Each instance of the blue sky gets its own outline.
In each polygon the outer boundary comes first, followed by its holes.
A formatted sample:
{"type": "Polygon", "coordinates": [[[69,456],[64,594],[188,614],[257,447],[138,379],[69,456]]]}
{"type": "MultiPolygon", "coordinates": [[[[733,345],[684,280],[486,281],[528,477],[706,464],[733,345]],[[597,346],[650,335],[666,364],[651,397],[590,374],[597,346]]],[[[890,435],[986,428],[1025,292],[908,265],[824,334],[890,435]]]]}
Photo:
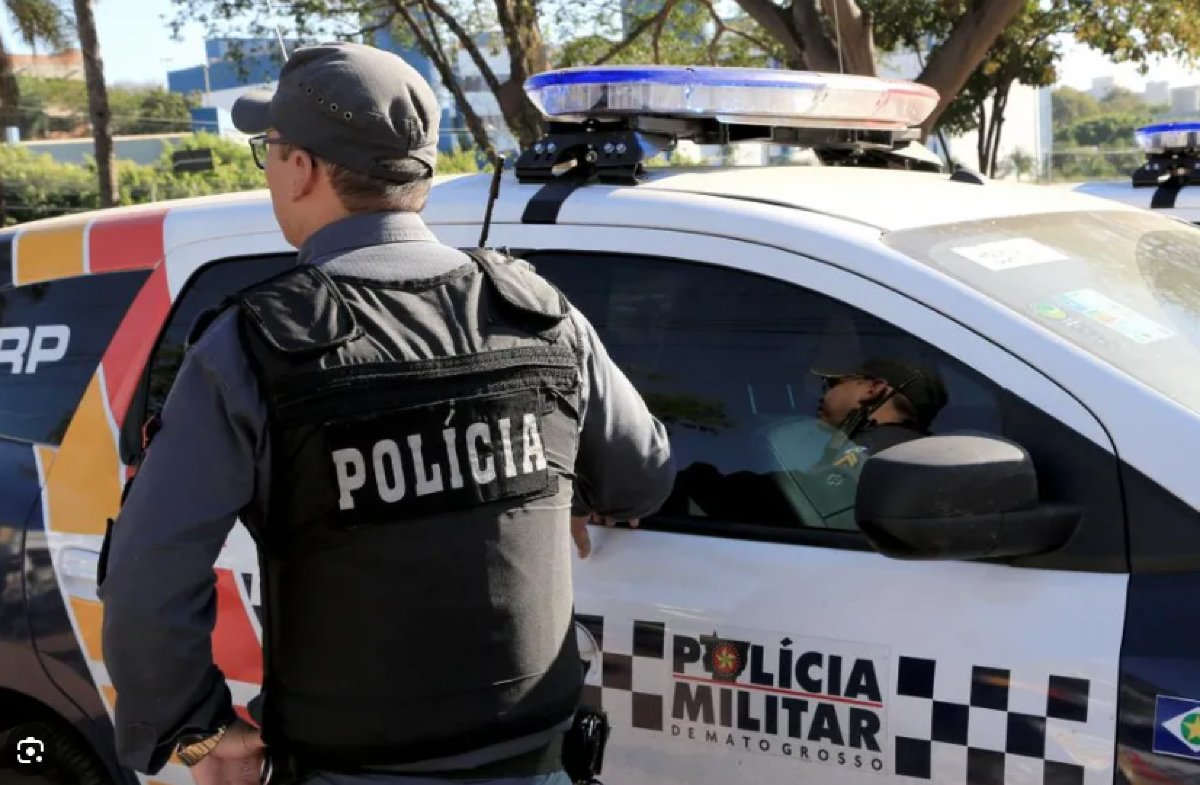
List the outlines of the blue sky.
{"type": "MultiPolygon", "coordinates": [[[[98,33],[106,75],[110,83],[131,82],[151,82],[166,85],[166,71],[201,64],[204,59],[204,30],[194,24],[181,42],[173,41],[167,22],[175,16],[171,0],[95,0],[98,33]]],[[[10,19],[0,10],[0,33],[9,47],[18,52],[28,52],[29,48],[17,43],[10,19]]]]}
{"type": "MultiPolygon", "coordinates": [[[[165,83],[166,71],[200,64],[204,57],[204,30],[195,24],[185,30],[182,41],[173,40],[166,22],[175,15],[171,0],[96,0],[97,23],[107,78],[111,83],[140,82],[165,83]]],[[[1136,90],[1141,90],[1145,78],[1138,75],[1133,66],[1116,66],[1104,56],[1082,47],[1070,47],[1061,67],[1062,83],[1082,89],[1089,88],[1094,76],[1114,75],[1118,83],[1136,90]]],[[[1200,83],[1200,72],[1192,72],[1168,61],[1157,65],[1146,78],[1167,80],[1177,85],[1200,83]]],[[[29,50],[16,43],[11,21],[0,14],[0,33],[8,45],[19,53],[29,50]]]]}

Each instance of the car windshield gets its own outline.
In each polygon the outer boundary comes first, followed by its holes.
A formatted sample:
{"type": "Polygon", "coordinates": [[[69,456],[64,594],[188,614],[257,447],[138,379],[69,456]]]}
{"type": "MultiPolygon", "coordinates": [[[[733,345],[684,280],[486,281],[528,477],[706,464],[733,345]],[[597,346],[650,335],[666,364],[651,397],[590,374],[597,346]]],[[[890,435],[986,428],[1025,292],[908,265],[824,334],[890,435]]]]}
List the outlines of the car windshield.
{"type": "Polygon", "coordinates": [[[894,232],[883,237],[889,246],[974,288],[1190,408],[1200,413],[1200,229],[1170,218],[1139,211],[1091,211],[1018,216],[894,232]]]}

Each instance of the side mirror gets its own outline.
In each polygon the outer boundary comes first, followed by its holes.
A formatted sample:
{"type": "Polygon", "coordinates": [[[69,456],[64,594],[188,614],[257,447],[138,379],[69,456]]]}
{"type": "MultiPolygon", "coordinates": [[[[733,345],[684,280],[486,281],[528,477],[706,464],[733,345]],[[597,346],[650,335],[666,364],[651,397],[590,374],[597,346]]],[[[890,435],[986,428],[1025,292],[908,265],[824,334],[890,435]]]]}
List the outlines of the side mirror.
{"type": "Polygon", "coordinates": [[[946,435],[921,438],[882,450],[865,462],[857,489],[855,516],[860,528],[879,552],[898,559],[977,559],[1032,555],[1054,550],[1065,544],[1074,532],[1083,513],[1076,507],[1040,503],[1035,469],[1028,453],[1016,443],[990,436],[968,435],[946,435]]]}

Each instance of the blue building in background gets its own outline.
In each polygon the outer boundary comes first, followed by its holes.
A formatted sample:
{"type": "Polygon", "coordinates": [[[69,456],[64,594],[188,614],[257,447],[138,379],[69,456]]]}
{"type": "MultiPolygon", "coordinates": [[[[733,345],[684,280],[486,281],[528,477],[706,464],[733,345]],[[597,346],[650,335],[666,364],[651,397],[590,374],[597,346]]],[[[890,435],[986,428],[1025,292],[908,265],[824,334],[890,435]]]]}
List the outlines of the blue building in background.
{"type": "MultiPolygon", "coordinates": [[[[203,95],[202,105],[192,110],[193,132],[227,133],[234,130],[229,117],[230,106],[239,95],[253,88],[273,85],[284,62],[276,38],[214,38],[205,41],[206,62],[200,65],[167,72],[168,91],[183,94],[198,93],[203,95]]],[[[443,92],[435,66],[421,52],[401,45],[389,31],[381,30],[375,34],[373,45],[399,55],[424,77],[441,96],[443,92]]],[[[452,101],[444,100],[441,121],[442,134],[438,148],[447,153],[452,150],[458,138],[457,128],[461,126],[452,101]]],[[[289,53],[302,44],[301,40],[284,40],[289,53]]]]}

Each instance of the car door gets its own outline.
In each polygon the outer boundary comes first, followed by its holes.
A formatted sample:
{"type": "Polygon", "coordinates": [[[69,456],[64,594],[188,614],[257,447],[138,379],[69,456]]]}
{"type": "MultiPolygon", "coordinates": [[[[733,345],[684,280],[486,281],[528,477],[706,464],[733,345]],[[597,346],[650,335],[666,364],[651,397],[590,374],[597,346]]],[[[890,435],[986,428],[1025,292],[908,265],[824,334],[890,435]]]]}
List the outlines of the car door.
{"type": "MultiPolygon", "coordinates": [[[[1100,423],[1045,376],[958,324],[887,288],[785,251],[725,239],[643,230],[538,227],[526,257],[563,289],[593,323],[610,351],[670,431],[680,474],[670,500],[640,531],[594,529],[595,552],[575,570],[579,638],[590,668],[585,699],[603,706],[615,724],[604,776],[615,781],[694,783],[809,781],[831,782],[1099,783],[1112,781],[1117,672],[1127,579],[1117,464],[1100,423]],[[1032,454],[1044,499],[1080,504],[1085,520],[1069,545],[1053,555],[1004,563],[894,561],[873,552],[859,531],[812,527],[777,484],[780,450],[764,448],[774,433],[803,433],[820,393],[808,368],[880,355],[918,359],[939,369],[951,396],[934,432],[971,429],[1009,437],[1032,454]]],[[[784,451],[786,461],[804,462],[815,446],[801,439],[784,451]]]]}
{"type": "Polygon", "coordinates": [[[111,729],[84,657],[98,641],[98,603],[64,595],[74,576],[69,556],[77,544],[97,544],[104,530],[104,515],[83,502],[89,490],[120,482],[117,460],[91,461],[95,448],[113,444],[112,417],[123,411],[122,384],[127,369],[121,349],[128,349],[138,325],[132,314],[156,280],[152,269],[162,253],[144,238],[163,222],[161,211],[146,211],[136,219],[134,236],[122,239],[113,230],[115,219],[81,216],[45,224],[32,224],[0,235],[0,478],[0,550],[4,553],[0,671],[0,722],[28,721],[33,718],[25,695],[71,724],[97,750],[111,749],[111,729]]]}
{"type": "MultiPolygon", "coordinates": [[[[294,252],[251,256],[193,259],[170,270],[160,265],[146,285],[154,290],[153,297],[136,303],[125,325],[127,341],[135,330],[148,341],[143,351],[135,352],[127,345],[115,347],[109,362],[122,357],[123,401],[120,407],[96,408],[92,422],[86,409],[77,414],[68,431],[67,461],[58,456],[47,495],[47,529],[53,533],[51,552],[79,646],[59,655],[85,671],[73,677],[89,678],[98,688],[110,717],[115,710],[116,695],[101,650],[102,607],[97,598],[96,572],[105,522],[94,511],[115,506],[127,471],[139,458],[143,428],[151,416],[160,411],[184,357],[186,341],[199,315],[238,290],[276,274],[295,263],[294,252]],[[80,522],[92,528],[85,532],[70,532],[66,511],[89,512],[80,522]],[[97,475],[97,466],[100,461],[109,470],[97,475]]],[[[217,621],[213,636],[215,660],[227,677],[237,709],[244,714],[246,704],[261,686],[261,654],[257,610],[257,562],[253,542],[240,524],[235,527],[216,565],[217,621]]],[[[193,779],[175,758],[155,778],[139,777],[142,782],[187,785],[193,779]]],[[[52,653],[64,648],[60,629],[45,622],[37,627],[41,641],[53,644],[52,653]]]]}

